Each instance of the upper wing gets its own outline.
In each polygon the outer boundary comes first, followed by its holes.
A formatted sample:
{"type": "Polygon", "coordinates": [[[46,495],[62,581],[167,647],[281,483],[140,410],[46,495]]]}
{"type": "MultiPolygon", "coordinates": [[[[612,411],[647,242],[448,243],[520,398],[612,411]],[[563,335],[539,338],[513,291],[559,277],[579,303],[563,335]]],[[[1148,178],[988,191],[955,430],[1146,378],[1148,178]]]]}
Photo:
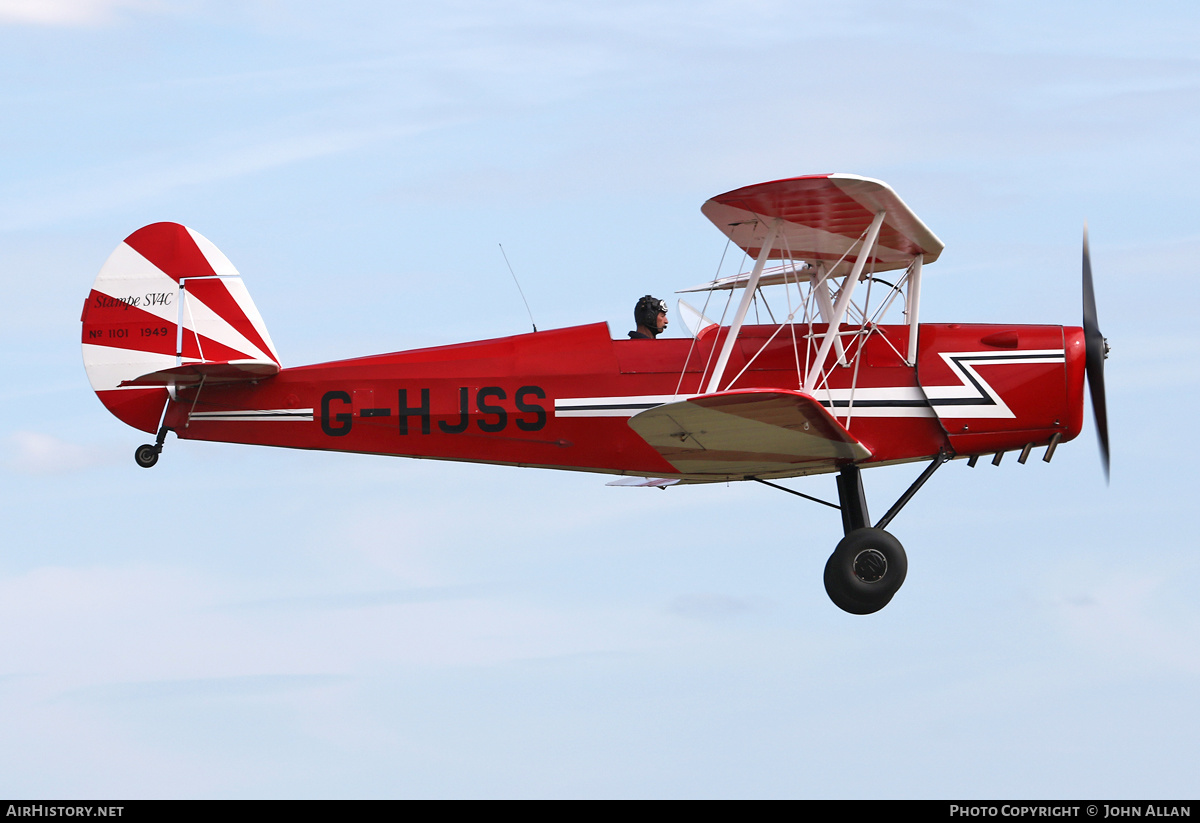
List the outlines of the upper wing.
{"type": "Polygon", "coordinates": [[[870,225],[877,211],[887,212],[869,264],[877,271],[906,268],[917,254],[923,255],[925,264],[936,261],[944,245],[885,183],[855,175],[829,174],[793,178],[748,186],[715,197],[706,202],[701,211],[724,233],[752,257],[758,256],[773,217],[785,220],[771,253],[770,258],[835,263],[845,255],[846,263],[856,262],[856,252],[848,253],[870,225]]]}
{"type": "Polygon", "coordinates": [[[632,417],[628,424],[682,474],[734,479],[752,476],[789,476],[833,470],[837,465],[869,458],[872,453],[846,430],[824,407],[809,395],[797,391],[758,389],[723,392],[703,395],[649,409],[632,417]]]}

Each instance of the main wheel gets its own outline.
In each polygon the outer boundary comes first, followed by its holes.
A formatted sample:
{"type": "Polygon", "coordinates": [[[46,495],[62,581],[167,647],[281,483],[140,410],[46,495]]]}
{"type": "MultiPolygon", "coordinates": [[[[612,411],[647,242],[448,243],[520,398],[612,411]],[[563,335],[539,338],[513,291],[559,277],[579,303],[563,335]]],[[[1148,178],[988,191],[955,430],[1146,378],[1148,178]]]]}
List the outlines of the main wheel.
{"type": "Polygon", "coordinates": [[[147,468],[151,468],[157,463],[159,455],[159,450],[153,445],[145,444],[138,447],[135,451],[135,461],[140,467],[147,468]]]}
{"type": "Polygon", "coordinates": [[[834,550],[825,567],[824,580],[826,590],[831,600],[841,609],[853,614],[870,614],[885,607],[903,583],[907,572],[907,559],[903,547],[894,536],[880,529],[860,528],[845,536],[834,550]]]}

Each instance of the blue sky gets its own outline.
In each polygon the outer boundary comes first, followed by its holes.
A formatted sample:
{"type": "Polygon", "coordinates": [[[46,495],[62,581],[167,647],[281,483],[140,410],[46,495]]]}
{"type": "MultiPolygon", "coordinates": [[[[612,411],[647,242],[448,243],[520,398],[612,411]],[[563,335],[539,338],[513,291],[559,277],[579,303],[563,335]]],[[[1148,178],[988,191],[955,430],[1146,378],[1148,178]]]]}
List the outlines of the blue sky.
{"type": "MultiPolygon", "coordinates": [[[[120,0],[0,0],[0,272],[9,298],[0,393],[0,517],[0,795],[71,797],[1195,797],[1200,743],[1199,540],[1189,536],[1198,452],[1190,432],[1198,392],[1196,146],[1200,122],[1200,15],[1186,3],[651,3],[350,4],[120,0]],[[1105,487],[1090,429],[1047,464],[946,465],[891,526],[910,554],[908,582],[886,610],[866,619],[840,613],[824,596],[820,571],[841,530],[837,514],[761,487],[606,489],[602,476],[171,441],[154,471],[137,469],[131,452],[146,437],[109,416],[90,392],[79,358],[79,306],[106,256],[133,229],[162,219],[186,223],[213,240],[241,271],[287,366],[526,331],[529,322],[496,244],[503,243],[541,329],[604,320],[623,333],[636,296],[669,293],[712,276],[725,241],[698,212],[707,196],[761,180],[834,170],[885,179],[947,244],[927,272],[922,320],[1078,324],[1080,226],[1089,220],[1102,328],[1114,346],[1108,374],[1114,479],[1105,487]]],[[[873,512],[882,512],[917,472],[902,466],[864,475],[873,512]]],[[[833,497],[829,477],[792,482],[800,491],[833,497]]]]}

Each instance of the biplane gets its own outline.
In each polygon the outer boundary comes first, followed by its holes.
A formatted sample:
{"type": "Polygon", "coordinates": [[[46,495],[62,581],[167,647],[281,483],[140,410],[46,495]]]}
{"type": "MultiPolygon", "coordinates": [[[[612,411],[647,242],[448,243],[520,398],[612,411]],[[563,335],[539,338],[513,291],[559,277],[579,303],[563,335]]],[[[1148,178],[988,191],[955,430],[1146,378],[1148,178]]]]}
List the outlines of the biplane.
{"type": "Polygon", "coordinates": [[[128,236],[105,262],[82,309],[82,345],[87,374],[101,402],[119,419],[158,438],[134,452],[138,466],[154,467],[169,431],[178,438],[486,463],[624,475],[609,485],[657,487],[733,481],[758,481],[840,510],[844,533],[825,566],[824,583],[832,602],[849,613],[868,614],[885,607],[902,584],[908,567],[904,548],[885,528],[939,467],[954,458],[999,460],[1012,451],[1023,464],[1036,447],[1049,462],[1059,444],[1077,437],[1083,425],[1084,383],[1089,382],[1106,474],[1109,454],[1102,370],[1108,347],[1097,325],[1085,229],[1083,327],[919,322],[923,268],[937,260],[944,245],[885,183],[855,175],[827,174],[772,181],[731,191],[706,201],[701,210],[744,254],[744,271],[685,290],[708,294],[702,311],[680,304],[694,329],[690,337],[651,340],[613,339],[606,322],[285,369],[236,268],[205,236],[174,222],[149,225],[128,236]],[[864,468],[910,462],[926,463],[907,491],[872,525],[860,472],[864,468]],[[779,478],[835,473],[837,505],[777,485],[779,478]],[[707,320],[708,303],[725,293],[722,321],[707,320]]]}

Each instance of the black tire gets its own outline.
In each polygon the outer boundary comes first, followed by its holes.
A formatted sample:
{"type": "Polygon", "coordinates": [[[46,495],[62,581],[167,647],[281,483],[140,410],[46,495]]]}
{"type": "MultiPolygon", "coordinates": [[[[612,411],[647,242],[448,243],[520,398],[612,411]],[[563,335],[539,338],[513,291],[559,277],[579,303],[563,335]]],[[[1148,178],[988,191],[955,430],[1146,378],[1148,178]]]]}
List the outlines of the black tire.
{"type": "Polygon", "coordinates": [[[903,583],[907,573],[907,559],[903,547],[895,537],[882,529],[862,528],[853,531],[841,540],[826,564],[824,576],[825,588],[831,600],[841,609],[852,614],[871,614],[886,606],[903,583]]]}
{"type": "Polygon", "coordinates": [[[159,455],[159,450],[153,445],[145,444],[138,447],[135,451],[135,460],[138,465],[143,468],[151,468],[157,463],[159,455]]]}

